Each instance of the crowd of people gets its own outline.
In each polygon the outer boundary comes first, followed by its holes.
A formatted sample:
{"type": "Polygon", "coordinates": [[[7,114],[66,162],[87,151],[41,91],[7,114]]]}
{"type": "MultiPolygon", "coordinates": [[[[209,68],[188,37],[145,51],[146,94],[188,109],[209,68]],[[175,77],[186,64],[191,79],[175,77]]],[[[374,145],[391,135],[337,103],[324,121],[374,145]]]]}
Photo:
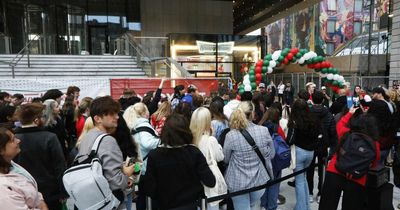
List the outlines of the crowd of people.
{"type": "MultiPolygon", "coordinates": [[[[367,203],[366,183],[368,170],[379,165],[392,165],[398,180],[400,164],[397,159],[399,151],[400,99],[398,86],[387,89],[382,85],[369,92],[356,85],[352,93],[348,84],[336,94],[329,95],[327,88],[323,86],[318,89],[313,82],[306,83],[306,90],[299,90],[297,96],[290,82],[275,84],[271,81],[269,85],[259,84],[256,91],[238,94],[236,90],[221,88],[218,92],[207,97],[202,96],[196,86],[176,85],[172,98],[162,97],[164,78],[157,89],[147,92],[144,97],[139,97],[134,90],[126,88],[118,101],[109,96],[79,98],[80,88],[71,85],[65,94],[56,89],[48,90],[42,97],[26,103],[23,95],[0,92],[0,198],[5,209],[43,209],[57,210],[65,208],[67,199],[71,196],[64,187],[62,178],[66,169],[83,163],[100,135],[107,134],[98,146],[96,156],[100,160],[104,176],[112,193],[120,202],[118,209],[131,209],[134,201],[138,210],[146,210],[146,196],[151,197],[153,209],[167,210],[196,210],[202,197],[211,197],[256,187],[282,176],[282,170],[287,167],[295,172],[305,169],[306,173],[300,173],[288,184],[295,187],[296,201],[295,210],[308,210],[311,202],[318,202],[321,210],[337,209],[343,193],[341,209],[363,209],[367,203]],[[280,165],[276,159],[281,153],[282,145],[288,148],[290,165],[280,165]],[[318,170],[317,193],[314,197],[314,168],[317,164],[318,170]],[[361,162],[356,154],[361,147],[364,156],[361,162]],[[351,148],[350,144],[362,146],[351,148]]],[[[257,209],[273,210],[285,202],[285,197],[280,194],[278,183],[267,188],[235,196],[230,199],[209,202],[207,208],[214,210],[226,205],[228,209],[244,210],[257,209]]]]}

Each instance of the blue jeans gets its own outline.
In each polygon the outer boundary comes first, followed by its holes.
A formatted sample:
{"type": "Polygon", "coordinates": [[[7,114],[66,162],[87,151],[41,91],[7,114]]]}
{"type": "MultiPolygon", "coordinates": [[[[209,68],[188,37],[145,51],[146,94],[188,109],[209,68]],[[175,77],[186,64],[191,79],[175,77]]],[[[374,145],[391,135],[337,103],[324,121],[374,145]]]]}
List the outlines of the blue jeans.
{"type": "Polygon", "coordinates": [[[237,196],[232,197],[232,199],[234,207],[235,210],[246,210],[259,209],[260,207],[260,199],[264,192],[264,190],[260,190],[237,196]]]}
{"type": "MultiPolygon", "coordinates": [[[[296,204],[294,210],[310,210],[309,197],[309,191],[307,182],[305,172],[295,176],[295,184],[296,200],[296,204]]],[[[300,148],[296,146],[296,167],[294,171],[296,172],[301,170],[307,167],[311,164],[314,155],[314,151],[308,151],[300,148]]]]}
{"type": "MultiPolygon", "coordinates": [[[[277,203],[279,193],[280,183],[277,183],[267,188],[261,198],[261,207],[263,207],[267,210],[276,210],[278,206],[277,203]]],[[[280,171],[277,173],[274,172],[274,176],[276,180],[277,179],[281,177],[281,171],[280,171]]]]}
{"type": "Polygon", "coordinates": [[[131,210],[132,208],[132,193],[128,193],[126,197],[126,208],[127,210],[131,210]]]}

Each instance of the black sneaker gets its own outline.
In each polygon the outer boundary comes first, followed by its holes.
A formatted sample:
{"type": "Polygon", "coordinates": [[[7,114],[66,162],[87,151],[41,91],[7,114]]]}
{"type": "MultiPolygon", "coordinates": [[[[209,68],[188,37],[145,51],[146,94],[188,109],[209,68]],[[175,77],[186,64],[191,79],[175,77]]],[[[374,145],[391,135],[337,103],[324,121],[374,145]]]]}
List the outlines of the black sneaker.
{"type": "Polygon", "coordinates": [[[280,205],[281,205],[285,204],[286,200],[286,199],[283,195],[279,194],[278,196],[278,200],[277,204],[280,205]]]}
{"type": "Polygon", "coordinates": [[[288,181],[287,184],[292,187],[295,187],[295,181],[288,181]]]}

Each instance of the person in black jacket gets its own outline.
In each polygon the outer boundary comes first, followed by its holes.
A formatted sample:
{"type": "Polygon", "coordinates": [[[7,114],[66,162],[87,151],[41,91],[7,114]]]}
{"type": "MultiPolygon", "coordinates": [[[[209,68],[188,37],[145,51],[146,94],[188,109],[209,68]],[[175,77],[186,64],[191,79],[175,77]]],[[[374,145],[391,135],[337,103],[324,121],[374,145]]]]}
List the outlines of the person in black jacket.
{"type": "Polygon", "coordinates": [[[157,111],[158,107],[158,103],[160,102],[161,98],[161,94],[164,81],[164,78],[162,78],[159,86],[155,93],[155,95],[153,91],[149,91],[145,96],[142,101],[147,107],[149,111],[150,116],[155,112],[157,111]]]}
{"type": "Polygon", "coordinates": [[[22,127],[16,129],[16,137],[22,141],[20,143],[21,153],[13,160],[27,170],[35,179],[38,185],[38,189],[43,195],[44,199],[50,210],[61,210],[61,204],[60,200],[66,198],[66,194],[62,186],[62,176],[66,167],[62,149],[57,137],[56,134],[47,131],[43,128],[42,113],[44,105],[36,103],[22,105],[16,114],[22,125],[22,127]]]}
{"type": "Polygon", "coordinates": [[[189,127],[189,123],[183,115],[177,114],[172,114],[166,121],[161,136],[162,145],[151,151],[148,156],[146,173],[141,179],[141,184],[145,194],[157,201],[161,210],[173,209],[176,208],[188,210],[197,210],[197,200],[204,195],[203,188],[203,184],[208,187],[214,187],[216,183],[216,179],[208,166],[205,158],[199,149],[193,145],[193,137],[189,127]]]}
{"type": "Polygon", "coordinates": [[[315,201],[312,199],[313,197],[314,182],[315,160],[318,159],[318,191],[316,199],[318,203],[319,201],[322,190],[324,167],[328,156],[328,152],[327,148],[330,147],[330,152],[334,153],[336,150],[337,141],[336,124],[332,114],[329,112],[328,108],[322,105],[324,98],[324,94],[319,91],[313,91],[312,98],[313,104],[310,110],[315,116],[318,123],[321,127],[322,133],[322,142],[314,152],[314,156],[310,166],[312,166],[307,172],[307,180],[309,189],[310,197],[310,201],[315,201]]]}

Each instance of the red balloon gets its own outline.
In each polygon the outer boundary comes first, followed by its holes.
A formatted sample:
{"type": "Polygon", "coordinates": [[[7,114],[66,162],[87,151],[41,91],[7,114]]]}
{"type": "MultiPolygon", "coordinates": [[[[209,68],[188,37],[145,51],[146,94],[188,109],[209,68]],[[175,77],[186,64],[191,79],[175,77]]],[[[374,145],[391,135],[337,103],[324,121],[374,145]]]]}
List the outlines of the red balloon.
{"type": "Polygon", "coordinates": [[[290,54],[291,53],[294,55],[298,53],[299,51],[299,49],[297,48],[293,48],[290,50],[290,54]]]}
{"type": "Polygon", "coordinates": [[[285,65],[289,63],[289,60],[286,58],[285,57],[283,61],[282,61],[285,65]]]}
{"type": "Polygon", "coordinates": [[[262,67],[261,66],[257,66],[255,70],[256,74],[261,74],[262,70],[262,67]]]}
{"type": "Polygon", "coordinates": [[[321,63],[317,63],[314,65],[314,69],[320,69],[321,67],[321,63]]]}
{"type": "Polygon", "coordinates": [[[256,83],[257,87],[261,82],[261,80],[257,80],[256,83]]]}
{"type": "Polygon", "coordinates": [[[256,64],[256,67],[262,67],[263,63],[263,60],[259,60],[256,64]]]}
{"type": "Polygon", "coordinates": [[[261,81],[262,77],[263,76],[259,73],[258,73],[254,76],[256,77],[256,81],[261,81]]]}
{"type": "Polygon", "coordinates": [[[292,60],[294,56],[292,53],[288,53],[287,57],[285,57],[289,60],[292,60]]]}
{"type": "Polygon", "coordinates": [[[327,68],[333,67],[333,65],[328,61],[326,61],[327,65],[326,69],[327,68]]]}
{"type": "Polygon", "coordinates": [[[314,68],[314,64],[308,64],[307,67],[311,69],[314,68]]]}

